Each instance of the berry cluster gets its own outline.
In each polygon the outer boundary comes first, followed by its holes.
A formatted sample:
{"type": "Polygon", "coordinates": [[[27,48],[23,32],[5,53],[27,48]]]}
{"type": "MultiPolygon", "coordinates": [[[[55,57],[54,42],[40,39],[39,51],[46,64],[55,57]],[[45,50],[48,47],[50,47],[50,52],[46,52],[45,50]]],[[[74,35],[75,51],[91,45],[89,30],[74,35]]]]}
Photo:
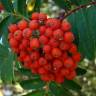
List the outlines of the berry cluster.
{"type": "Polygon", "coordinates": [[[18,60],[23,63],[22,64],[24,67],[29,69],[35,74],[39,74],[42,80],[47,82],[52,81],[54,81],[60,83],[64,82],[64,79],[71,80],[75,78],[76,74],[75,69],[77,68],[77,64],[80,60],[81,56],[79,52],[78,51],[77,47],[74,43],[74,39],[75,39],[74,35],[71,31],[71,26],[69,22],[65,21],[61,21],[57,19],[53,18],[47,18],[47,15],[43,13],[33,13],[31,17],[30,22],[28,22],[25,20],[24,19],[18,22],[18,24],[13,24],[9,25],[8,30],[9,28],[9,37],[8,35],[10,45],[12,49],[16,54],[17,52],[18,60]]]}

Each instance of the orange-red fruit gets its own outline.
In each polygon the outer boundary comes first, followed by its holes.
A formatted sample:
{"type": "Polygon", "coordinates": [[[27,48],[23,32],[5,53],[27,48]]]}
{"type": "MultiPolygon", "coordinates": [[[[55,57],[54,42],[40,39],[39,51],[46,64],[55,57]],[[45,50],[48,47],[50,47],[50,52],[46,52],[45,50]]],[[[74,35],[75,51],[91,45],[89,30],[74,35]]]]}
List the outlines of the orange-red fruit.
{"type": "Polygon", "coordinates": [[[58,59],[55,59],[53,62],[53,67],[57,69],[61,69],[59,68],[63,67],[63,62],[58,59]]]}
{"type": "Polygon", "coordinates": [[[34,60],[38,60],[40,56],[39,52],[35,51],[31,53],[31,59],[34,60]]]}
{"type": "Polygon", "coordinates": [[[64,42],[65,41],[61,41],[59,47],[60,49],[65,51],[68,50],[69,50],[70,46],[69,44],[64,42]]]}
{"type": "Polygon", "coordinates": [[[71,32],[66,32],[64,35],[64,41],[67,43],[72,43],[73,42],[75,38],[73,33],[71,32]]]}
{"type": "Polygon", "coordinates": [[[39,13],[38,12],[34,12],[31,17],[32,20],[38,20],[39,18],[39,13]]]}
{"type": "Polygon", "coordinates": [[[65,68],[69,68],[73,67],[74,63],[73,59],[71,58],[67,58],[64,62],[64,64],[65,68]]]}
{"type": "Polygon", "coordinates": [[[45,45],[46,44],[48,43],[48,38],[46,36],[42,35],[39,37],[39,39],[40,43],[45,45]]]}
{"type": "Polygon", "coordinates": [[[46,22],[46,26],[51,28],[54,29],[58,29],[60,26],[61,25],[59,20],[54,18],[49,18],[46,22]]]}
{"type": "Polygon", "coordinates": [[[27,28],[23,30],[23,37],[26,38],[30,38],[32,35],[32,30],[29,28],[27,28]]]}
{"type": "Polygon", "coordinates": [[[46,20],[47,19],[47,15],[43,13],[39,13],[39,20],[46,20]]]}
{"type": "Polygon", "coordinates": [[[39,28],[39,22],[38,24],[37,20],[32,20],[31,22],[30,20],[29,27],[30,28],[33,30],[35,30],[39,28]]]}
{"type": "Polygon", "coordinates": [[[58,29],[53,32],[53,37],[58,40],[63,40],[63,35],[64,35],[62,30],[60,29],[58,29]]]}
{"type": "Polygon", "coordinates": [[[22,31],[20,30],[18,30],[14,32],[14,38],[17,40],[21,40],[22,38],[22,31]]]}
{"type": "Polygon", "coordinates": [[[18,47],[18,43],[16,39],[12,38],[9,40],[10,45],[12,48],[17,47],[18,47]]]}
{"type": "Polygon", "coordinates": [[[24,30],[23,29],[27,28],[28,24],[28,22],[26,20],[22,20],[18,22],[18,27],[20,30],[24,30]]]}
{"type": "Polygon", "coordinates": [[[61,29],[65,32],[72,30],[71,29],[71,24],[69,22],[65,21],[63,23],[62,21],[61,29]]]}
{"type": "Polygon", "coordinates": [[[43,35],[45,33],[46,29],[46,27],[45,26],[41,26],[39,29],[40,33],[40,35],[43,35]]]}
{"type": "Polygon", "coordinates": [[[30,42],[30,46],[33,50],[34,49],[40,48],[40,44],[38,39],[37,38],[33,38],[30,42]]]}
{"type": "Polygon", "coordinates": [[[60,74],[65,77],[67,75],[69,75],[69,70],[64,68],[63,67],[60,71],[60,74]]]}
{"type": "Polygon", "coordinates": [[[43,57],[39,58],[39,64],[43,66],[43,65],[47,64],[47,60],[43,57]]]}
{"type": "Polygon", "coordinates": [[[77,46],[75,44],[71,44],[69,51],[72,55],[73,54],[77,53],[78,49],[77,51],[77,46]]]}
{"type": "Polygon", "coordinates": [[[38,72],[41,76],[42,73],[42,75],[47,73],[47,72],[43,67],[39,67],[41,68],[38,68],[38,72]]]}
{"type": "Polygon", "coordinates": [[[9,32],[13,33],[18,29],[16,24],[10,24],[8,27],[9,32]]]}
{"type": "Polygon", "coordinates": [[[56,76],[55,82],[56,81],[58,83],[63,83],[64,81],[64,77],[62,75],[61,76],[59,72],[56,76]]]}
{"type": "Polygon", "coordinates": [[[77,53],[72,56],[72,57],[75,62],[79,62],[81,59],[81,55],[78,51],[77,53]]]}
{"type": "Polygon", "coordinates": [[[47,60],[52,60],[53,58],[53,56],[49,53],[45,54],[46,61],[47,60]]]}
{"type": "Polygon", "coordinates": [[[59,42],[56,40],[52,38],[51,40],[50,38],[49,45],[53,47],[58,47],[59,46],[59,42]]]}
{"type": "Polygon", "coordinates": [[[62,54],[61,50],[58,48],[53,48],[52,51],[52,56],[55,58],[57,58],[61,56],[62,54]]]}
{"type": "Polygon", "coordinates": [[[76,76],[76,72],[74,70],[70,72],[69,75],[66,75],[66,79],[69,80],[73,80],[76,76]]]}
{"type": "Polygon", "coordinates": [[[52,50],[51,49],[50,45],[44,45],[43,49],[44,53],[48,53],[52,50]]]}
{"type": "Polygon", "coordinates": [[[51,28],[47,28],[45,32],[45,36],[49,37],[50,38],[51,38],[53,34],[53,30],[51,28]]]}

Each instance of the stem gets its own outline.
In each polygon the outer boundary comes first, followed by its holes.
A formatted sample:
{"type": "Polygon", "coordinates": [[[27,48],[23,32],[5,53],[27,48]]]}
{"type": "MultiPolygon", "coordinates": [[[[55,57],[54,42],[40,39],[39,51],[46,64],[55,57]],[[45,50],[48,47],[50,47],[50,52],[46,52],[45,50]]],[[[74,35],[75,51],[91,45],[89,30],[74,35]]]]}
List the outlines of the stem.
{"type": "Polygon", "coordinates": [[[31,21],[29,19],[22,15],[17,13],[14,13],[6,12],[7,15],[11,15],[22,18],[28,21],[31,21]]]}
{"type": "Polygon", "coordinates": [[[96,1],[92,2],[91,2],[87,4],[81,5],[75,9],[74,9],[70,11],[68,11],[70,12],[65,15],[63,15],[62,20],[64,19],[73,13],[74,13],[79,10],[83,8],[85,8],[90,5],[96,5],[96,1]]]}

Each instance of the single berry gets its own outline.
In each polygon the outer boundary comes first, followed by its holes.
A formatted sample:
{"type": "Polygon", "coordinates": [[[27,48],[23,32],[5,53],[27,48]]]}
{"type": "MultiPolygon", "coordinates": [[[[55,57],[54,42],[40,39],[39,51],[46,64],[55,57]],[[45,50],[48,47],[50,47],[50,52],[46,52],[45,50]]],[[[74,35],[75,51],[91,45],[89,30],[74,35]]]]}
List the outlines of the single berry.
{"type": "Polygon", "coordinates": [[[8,27],[9,32],[13,33],[18,29],[16,24],[10,24],[8,27]]]}
{"type": "Polygon", "coordinates": [[[39,20],[44,20],[42,21],[47,20],[47,15],[43,13],[39,13],[39,20]]]}
{"type": "Polygon", "coordinates": [[[23,30],[23,37],[26,38],[30,38],[32,35],[32,30],[29,28],[27,28],[23,30]]]}
{"type": "Polygon", "coordinates": [[[35,30],[39,28],[39,22],[38,24],[37,20],[32,20],[31,22],[30,20],[29,27],[30,28],[33,30],[35,30]]]}
{"type": "Polygon", "coordinates": [[[73,33],[71,32],[66,32],[64,35],[64,41],[67,43],[72,43],[73,42],[75,38],[73,33]]]}
{"type": "Polygon", "coordinates": [[[28,22],[26,20],[22,20],[18,22],[18,27],[20,30],[24,30],[23,29],[27,28],[28,24],[28,22]]]}
{"type": "Polygon", "coordinates": [[[60,26],[61,25],[59,20],[58,19],[50,18],[46,21],[46,26],[51,28],[54,29],[58,29],[60,26]]]}
{"type": "Polygon", "coordinates": [[[57,58],[61,56],[62,54],[61,50],[58,48],[53,48],[52,51],[52,56],[55,58],[57,58]]]}
{"type": "Polygon", "coordinates": [[[71,24],[69,22],[65,21],[63,21],[61,25],[61,29],[65,32],[72,30],[71,29],[71,24]]]}
{"type": "Polygon", "coordinates": [[[45,45],[46,44],[48,43],[48,38],[46,36],[42,35],[39,37],[39,39],[40,43],[45,45]]]}
{"type": "Polygon", "coordinates": [[[63,35],[64,35],[62,30],[58,29],[53,32],[53,37],[58,40],[63,40],[63,35]]]}
{"type": "Polygon", "coordinates": [[[34,12],[31,17],[32,20],[38,20],[39,18],[39,13],[35,12],[34,12]]]}
{"type": "Polygon", "coordinates": [[[37,38],[33,38],[30,42],[30,46],[33,50],[34,49],[40,48],[40,44],[38,39],[37,38]]]}
{"type": "Polygon", "coordinates": [[[44,45],[43,49],[44,53],[49,53],[51,50],[51,46],[49,45],[44,45]]]}

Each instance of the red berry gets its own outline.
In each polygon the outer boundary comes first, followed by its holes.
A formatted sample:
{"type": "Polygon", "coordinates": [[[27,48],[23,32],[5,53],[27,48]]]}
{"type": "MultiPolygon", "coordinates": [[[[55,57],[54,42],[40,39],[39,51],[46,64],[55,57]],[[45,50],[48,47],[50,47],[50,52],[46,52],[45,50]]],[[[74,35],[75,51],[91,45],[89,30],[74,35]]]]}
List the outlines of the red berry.
{"type": "Polygon", "coordinates": [[[62,23],[61,27],[64,32],[70,31],[71,29],[71,24],[69,22],[66,21],[62,22],[62,23]]]}
{"type": "Polygon", "coordinates": [[[40,44],[38,39],[36,38],[35,38],[31,40],[30,42],[30,46],[33,50],[34,49],[40,48],[40,44]]]}
{"type": "Polygon", "coordinates": [[[58,47],[59,46],[59,42],[56,40],[52,38],[51,40],[50,38],[49,45],[53,47],[58,47]]]}
{"type": "Polygon", "coordinates": [[[60,74],[65,77],[65,76],[69,75],[69,70],[64,68],[63,67],[60,71],[60,74]]]}
{"type": "Polygon", "coordinates": [[[46,20],[47,19],[47,15],[43,13],[39,13],[39,20],[46,20]]]}
{"type": "Polygon", "coordinates": [[[32,20],[31,22],[30,20],[29,27],[33,30],[35,30],[39,28],[39,22],[38,24],[37,20],[32,20]]]}
{"type": "Polygon", "coordinates": [[[45,53],[49,53],[51,50],[51,49],[50,45],[44,45],[43,50],[45,53]]]}
{"type": "Polygon", "coordinates": [[[76,72],[74,70],[70,72],[69,75],[66,75],[66,79],[69,80],[73,80],[76,76],[76,72]]]}
{"type": "Polygon", "coordinates": [[[39,52],[35,51],[31,53],[31,59],[34,60],[38,60],[40,56],[39,52]]]}
{"type": "Polygon", "coordinates": [[[61,50],[58,48],[53,48],[52,51],[52,56],[56,58],[60,57],[62,54],[61,50]]]}
{"type": "Polygon", "coordinates": [[[45,81],[46,82],[50,81],[50,77],[47,75],[41,75],[41,80],[45,81]]]}
{"type": "Polygon", "coordinates": [[[8,27],[9,32],[13,33],[18,29],[16,24],[10,24],[8,27]]]}
{"type": "Polygon", "coordinates": [[[45,33],[46,29],[46,27],[45,26],[41,26],[39,29],[40,33],[40,35],[43,35],[45,33]]]}
{"type": "Polygon", "coordinates": [[[60,21],[58,19],[50,18],[46,21],[46,26],[51,28],[54,29],[58,29],[60,26],[60,21]]]}
{"type": "Polygon", "coordinates": [[[47,72],[43,67],[39,67],[41,68],[38,68],[38,72],[41,76],[41,74],[46,74],[47,72]]]}
{"type": "Polygon", "coordinates": [[[45,44],[44,45],[48,43],[48,38],[46,36],[42,35],[43,36],[40,36],[39,40],[41,44],[45,44]]]}
{"type": "Polygon", "coordinates": [[[73,33],[71,32],[66,32],[64,35],[64,41],[67,43],[72,43],[73,42],[75,38],[73,33]]]}
{"type": "Polygon", "coordinates": [[[51,54],[50,53],[46,53],[48,54],[45,54],[45,58],[48,60],[52,60],[53,58],[51,54]]]}
{"type": "Polygon", "coordinates": [[[32,63],[31,68],[34,69],[38,69],[40,66],[38,61],[36,61],[32,63]]]}
{"type": "Polygon", "coordinates": [[[57,69],[60,69],[63,65],[62,61],[58,60],[60,59],[55,59],[53,62],[53,67],[57,69]]]}
{"type": "Polygon", "coordinates": [[[12,38],[9,40],[10,45],[12,48],[17,47],[18,47],[18,43],[16,39],[12,38]]]}
{"type": "Polygon", "coordinates": [[[66,68],[71,68],[74,64],[74,62],[72,58],[67,58],[64,62],[65,69],[66,68]]]}
{"type": "Polygon", "coordinates": [[[47,60],[45,58],[41,57],[39,60],[39,64],[43,66],[43,65],[47,64],[47,60]]]}
{"type": "Polygon", "coordinates": [[[46,64],[43,66],[46,70],[51,71],[52,69],[52,68],[51,64],[46,64]]]}
{"type": "Polygon", "coordinates": [[[81,54],[78,52],[72,56],[73,60],[76,62],[80,62],[81,58],[81,54]]]}
{"type": "Polygon", "coordinates": [[[49,37],[50,38],[53,34],[53,32],[51,28],[47,28],[45,32],[45,36],[49,37]]]}
{"type": "Polygon", "coordinates": [[[65,41],[61,41],[59,47],[60,49],[65,51],[69,49],[70,47],[70,45],[69,44],[64,42],[65,41]]]}
{"type": "Polygon", "coordinates": [[[71,44],[70,48],[71,47],[69,50],[70,53],[73,54],[77,53],[77,46],[75,44],[71,44]]]}
{"type": "Polygon", "coordinates": [[[16,32],[15,30],[14,37],[16,40],[21,40],[22,38],[22,31],[21,30],[17,30],[16,32]]]}
{"type": "Polygon", "coordinates": [[[26,20],[22,20],[18,22],[18,27],[20,30],[24,30],[23,29],[27,28],[28,24],[28,22],[26,20]]]}
{"type": "Polygon", "coordinates": [[[64,77],[58,73],[56,76],[56,80],[54,80],[58,83],[63,83],[64,81],[64,77]]]}
{"type": "Polygon", "coordinates": [[[35,12],[34,12],[31,17],[31,19],[36,20],[40,19],[39,18],[39,13],[35,12]]]}
{"type": "Polygon", "coordinates": [[[64,35],[62,30],[58,29],[53,32],[53,37],[58,40],[63,40],[63,35],[64,35]]]}
{"type": "Polygon", "coordinates": [[[30,38],[32,35],[32,30],[29,28],[27,28],[23,30],[23,37],[26,38],[30,38]]]}

